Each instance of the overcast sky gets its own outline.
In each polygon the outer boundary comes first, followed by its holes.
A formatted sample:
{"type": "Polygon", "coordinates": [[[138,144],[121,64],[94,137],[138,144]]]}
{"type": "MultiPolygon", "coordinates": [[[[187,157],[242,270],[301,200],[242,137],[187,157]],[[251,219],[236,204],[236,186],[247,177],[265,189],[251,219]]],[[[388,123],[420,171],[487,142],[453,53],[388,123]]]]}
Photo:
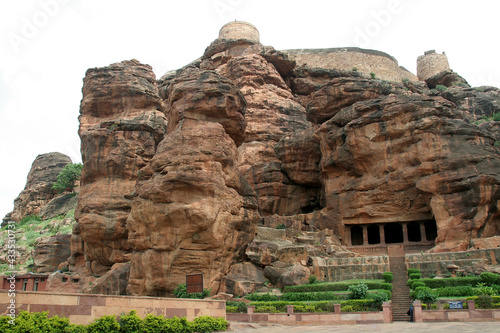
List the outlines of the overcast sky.
{"type": "Polygon", "coordinates": [[[203,51],[218,35],[219,29],[226,23],[236,19],[252,23],[259,29],[262,44],[281,49],[355,46],[383,51],[395,57],[402,66],[416,74],[416,58],[427,50],[445,51],[451,67],[474,86],[489,85],[500,87],[500,70],[498,65],[499,43],[500,2],[495,0],[484,1],[412,0],[316,0],[185,0],[181,1],[153,0],[0,0],[0,157],[0,219],[13,208],[13,201],[24,187],[27,175],[33,161],[39,154],[57,151],[69,155],[74,162],[81,162],[79,138],[77,132],[82,80],[88,68],[106,66],[112,63],[134,58],[151,65],[158,79],[166,72],[183,66],[202,55],[203,51]]]}

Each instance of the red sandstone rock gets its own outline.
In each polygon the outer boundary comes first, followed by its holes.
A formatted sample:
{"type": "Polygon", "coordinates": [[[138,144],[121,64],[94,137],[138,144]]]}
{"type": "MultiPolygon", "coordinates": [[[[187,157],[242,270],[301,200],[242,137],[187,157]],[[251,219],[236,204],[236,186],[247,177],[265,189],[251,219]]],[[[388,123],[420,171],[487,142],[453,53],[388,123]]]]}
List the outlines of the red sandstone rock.
{"type": "Polygon", "coordinates": [[[38,155],[31,167],[24,190],[19,195],[14,201],[14,210],[8,214],[3,220],[4,222],[13,221],[17,222],[30,215],[38,215],[43,207],[48,203],[56,196],[56,192],[51,188],[57,179],[57,175],[61,172],[65,165],[72,163],[71,159],[67,156],[63,154],[55,152],[56,153],[50,153],[38,155]]]}
{"type": "Polygon", "coordinates": [[[186,273],[204,273],[205,287],[210,287],[213,294],[223,290],[223,277],[235,260],[241,256],[246,246],[254,237],[258,216],[254,192],[238,169],[236,144],[232,137],[238,139],[237,131],[242,128],[240,118],[235,115],[230,122],[226,117],[228,112],[237,113],[236,105],[244,106],[244,99],[229,83],[211,72],[188,69],[179,75],[179,80],[174,80],[169,90],[168,106],[170,115],[176,117],[170,132],[160,144],[153,159],[140,171],[136,189],[136,196],[133,200],[131,213],[128,219],[129,242],[133,250],[128,291],[133,294],[165,295],[173,291],[179,283],[184,283],[186,273]],[[235,94],[226,98],[212,97],[219,96],[220,82],[224,82],[226,90],[235,94]],[[202,101],[197,109],[192,107],[193,93],[202,101]],[[193,88],[198,83],[199,89],[193,88]]]}
{"type": "Polygon", "coordinates": [[[58,269],[60,264],[68,260],[69,256],[71,255],[70,244],[71,234],[62,234],[59,235],[43,238],[36,244],[33,256],[34,267],[37,273],[41,273],[52,272],[58,269]]]}
{"type": "Polygon", "coordinates": [[[146,165],[155,153],[157,144],[161,141],[166,131],[166,119],[162,111],[163,107],[162,101],[158,95],[155,78],[150,66],[141,64],[135,60],[118,63],[107,67],[88,70],[84,82],[79,134],[82,140],[82,157],[84,164],[79,201],[75,216],[78,221],[82,239],[85,244],[84,249],[87,267],[92,274],[102,275],[115,263],[130,261],[128,234],[125,224],[130,211],[130,197],[134,190],[139,169],[146,165]]]}

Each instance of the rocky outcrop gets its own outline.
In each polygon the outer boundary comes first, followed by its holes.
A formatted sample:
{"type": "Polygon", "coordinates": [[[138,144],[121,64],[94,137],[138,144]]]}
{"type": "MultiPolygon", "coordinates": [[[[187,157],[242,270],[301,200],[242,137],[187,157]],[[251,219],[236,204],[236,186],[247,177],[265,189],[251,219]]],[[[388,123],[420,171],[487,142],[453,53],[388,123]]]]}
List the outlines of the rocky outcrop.
{"type": "Polygon", "coordinates": [[[470,88],[452,87],[441,93],[441,95],[454,103],[460,108],[467,111],[477,119],[484,117],[490,117],[500,112],[500,89],[486,86],[484,87],[470,88]]]}
{"type": "Polygon", "coordinates": [[[35,246],[34,254],[33,255],[34,269],[39,273],[53,272],[58,269],[59,265],[67,260],[71,254],[70,244],[71,234],[61,234],[41,239],[35,246]]]}
{"type": "Polygon", "coordinates": [[[245,100],[237,88],[230,81],[211,71],[188,68],[177,76],[169,85],[167,107],[169,118],[169,133],[159,145],[154,157],[140,172],[127,226],[129,233],[129,243],[133,250],[128,291],[133,294],[164,295],[172,292],[177,285],[184,282],[186,273],[204,273],[205,286],[211,288],[213,294],[224,289],[222,282],[230,267],[236,260],[241,259],[247,244],[253,239],[259,217],[254,192],[238,169],[237,146],[245,128],[243,119],[245,100]],[[194,108],[193,101],[197,101],[194,108]]]}
{"type": "Polygon", "coordinates": [[[42,219],[49,219],[58,216],[65,215],[70,211],[75,209],[78,202],[78,196],[74,193],[69,193],[59,196],[53,199],[44,206],[42,208],[40,211],[40,215],[42,219]]]}
{"type": "Polygon", "coordinates": [[[316,133],[321,144],[322,156],[321,167],[327,208],[339,212],[343,223],[359,223],[425,220],[433,216],[436,220],[438,231],[436,251],[447,249],[464,250],[469,246],[470,240],[479,236],[485,237],[493,235],[499,221],[496,205],[500,194],[498,190],[500,178],[496,171],[500,165],[498,151],[493,145],[496,140],[471,122],[467,114],[444,99],[415,96],[409,97],[395,96],[358,103],[339,112],[330,120],[324,123],[316,133]]]}
{"type": "Polygon", "coordinates": [[[470,87],[467,81],[459,75],[451,70],[446,70],[448,71],[443,71],[432,76],[425,80],[429,88],[433,89],[439,85],[447,87],[458,86],[466,87],[466,88],[470,87]]]}
{"type": "Polygon", "coordinates": [[[26,184],[24,189],[14,201],[14,210],[8,214],[3,220],[4,222],[13,221],[17,222],[30,215],[38,215],[43,207],[58,194],[51,188],[57,179],[57,175],[61,172],[65,165],[72,163],[71,159],[67,156],[61,153],[54,152],[45,154],[38,155],[32,165],[28,175],[26,184]]]}
{"type": "Polygon", "coordinates": [[[134,191],[137,178],[137,172],[149,162],[156,152],[156,148],[166,132],[166,119],[164,114],[162,101],[158,94],[155,78],[150,66],[141,64],[135,60],[113,64],[108,67],[89,69],[84,80],[83,95],[80,112],[80,127],[79,132],[82,142],[81,151],[84,164],[78,205],[75,216],[78,221],[82,239],[85,244],[84,249],[87,268],[93,275],[101,275],[108,271],[114,263],[130,261],[130,246],[128,240],[128,231],[125,224],[131,209],[131,197],[134,191]]]}

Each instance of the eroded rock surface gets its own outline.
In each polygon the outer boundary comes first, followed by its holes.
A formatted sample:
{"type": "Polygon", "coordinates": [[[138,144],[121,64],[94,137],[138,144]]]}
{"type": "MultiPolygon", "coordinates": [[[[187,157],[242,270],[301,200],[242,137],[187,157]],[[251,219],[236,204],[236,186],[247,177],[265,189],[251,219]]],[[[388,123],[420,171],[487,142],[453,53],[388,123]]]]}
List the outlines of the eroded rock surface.
{"type": "Polygon", "coordinates": [[[238,89],[226,79],[211,71],[188,69],[173,80],[169,88],[167,104],[170,119],[168,136],[160,143],[154,158],[140,172],[131,212],[127,222],[129,241],[133,251],[128,291],[133,294],[164,295],[174,290],[177,285],[184,282],[186,273],[204,273],[205,285],[215,293],[221,291],[223,279],[233,262],[241,258],[248,243],[253,239],[259,217],[254,192],[238,169],[237,146],[245,128],[243,118],[245,102],[238,89]],[[193,107],[193,100],[199,100],[197,107],[193,107]]]}
{"type": "Polygon", "coordinates": [[[28,175],[26,184],[24,189],[14,201],[14,210],[8,214],[3,220],[4,222],[13,221],[17,222],[30,215],[38,215],[44,206],[55,197],[57,193],[51,188],[57,179],[57,175],[61,172],[65,165],[72,163],[71,159],[68,156],[61,153],[54,152],[45,154],[38,155],[32,165],[28,175]]]}
{"type": "Polygon", "coordinates": [[[79,134],[82,141],[82,159],[84,164],[78,205],[75,216],[79,222],[80,236],[85,244],[84,250],[87,269],[93,274],[101,275],[108,271],[114,263],[130,261],[130,246],[128,240],[128,231],[125,224],[130,212],[131,196],[134,192],[137,178],[137,172],[149,162],[156,152],[156,148],[166,132],[166,118],[163,112],[162,100],[159,96],[154,74],[150,66],[141,64],[137,61],[133,60],[114,64],[108,67],[89,69],[84,80],[83,97],[81,104],[79,134]]]}

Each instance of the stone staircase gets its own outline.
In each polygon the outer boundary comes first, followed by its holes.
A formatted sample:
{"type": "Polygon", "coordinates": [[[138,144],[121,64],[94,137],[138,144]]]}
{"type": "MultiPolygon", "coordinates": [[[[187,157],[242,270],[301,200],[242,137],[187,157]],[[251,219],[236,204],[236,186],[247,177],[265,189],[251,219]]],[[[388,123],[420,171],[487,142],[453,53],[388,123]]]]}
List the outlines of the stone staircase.
{"type": "Polygon", "coordinates": [[[392,303],[393,321],[410,321],[410,316],[406,314],[410,307],[411,303],[409,288],[406,284],[408,279],[404,256],[393,256],[389,257],[390,263],[390,270],[393,274],[394,278],[392,283],[393,287],[392,296],[392,303]]]}

